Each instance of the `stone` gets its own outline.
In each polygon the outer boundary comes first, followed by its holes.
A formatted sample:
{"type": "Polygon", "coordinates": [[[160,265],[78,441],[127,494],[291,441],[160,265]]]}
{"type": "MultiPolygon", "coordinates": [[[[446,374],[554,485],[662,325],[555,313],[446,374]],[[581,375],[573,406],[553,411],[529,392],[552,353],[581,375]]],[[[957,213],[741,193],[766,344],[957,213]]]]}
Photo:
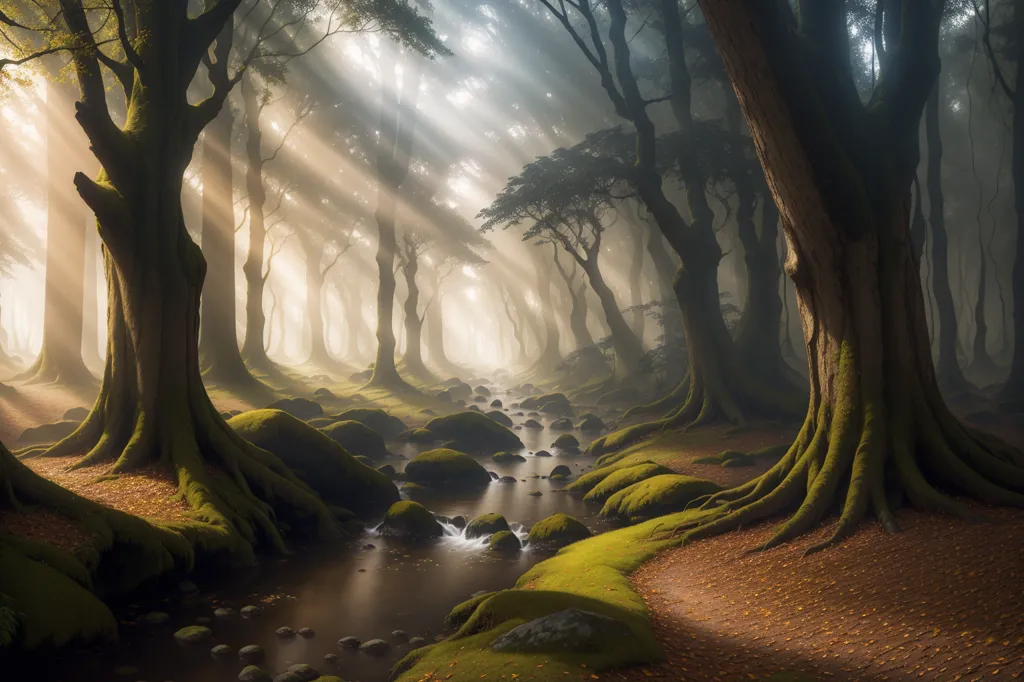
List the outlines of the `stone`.
{"type": "Polygon", "coordinates": [[[496,639],[490,646],[493,651],[516,653],[551,651],[582,652],[598,651],[615,641],[634,636],[630,627],[622,621],[591,612],[577,609],[566,609],[531,621],[515,628],[496,639]]]}
{"type": "Polygon", "coordinates": [[[502,408],[503,404],[501,400],[499,399],[494,399],[490,404],[491,407],[496,408],[502,408]]]}
{"type": "Polygon", "coordinates": [[[167,622],[170,618],[169,614],[165,612],[156,611],[145,614],[140,620],[145,624],[150,625],[159,625],[167,622]]]}
{"type": "Polygon", "coordinates": [[[238,678],[241,682],[271,682],[271,676],[256,665],[248,665],[239,673],[238,678]]]}
{"type": "Polygon", "coordinates": [[[296,634],[294,630],[290,627],[285,626],[277,629],[275,633],[278,637],[283,639],[288,638],[293,638],[296,634]]]}
{"type": "Polygon", "coordinates": [[[250,618],[258,616],[261,614],[263,609],[261,607],[254,605],[248,605],[243,607],[240,611],[241,616],[245,618],[250,618]]]}
{"type": "Polygon", "coordinates": [[[405,631],[401,630],[396,630],[391,633],[393,639],[403,641],[408,640],[408,635],[405,631]]]}
{"type": "Polygon", "coordinates": [[[552,470],[549,474],[549,478],[553,480],[562,480],[570,478],[572,475],[571,469],[565,465],[558,465],[552,469],[552,470]]]}
{"type": "Polygon", "coordinates": [[[408,643],[411,648],[415,649],[426,645],[426,640],[422,637],[417,636],[409,639],[408,643]]]}
{"type": "Polygon", "coordinates": [[[359,649],[373,656],[383,656],[390,651],[390,645],[385,641],[381,639],[373,639],[359,645],[359,649]]]}
{"type": "Polygon", "coordinates": [[[339,639],[337,643],[339,647],[347,649],[358,649],[361,645],[361,641],[354,637],[349,636],[339,639]]]}
{"type": "Polygon", "coordinates": [[[579,425],[579,429],[584,432],[605,430],[606,426],[603,420],[595,414],[584,415],[579,425]]]}
{"type": "Polygon", "coordinates": [[[305,682],[305,680],[300,676],[290,672],[285,672],[273,678],[274,682],[305,682]]]}
{"type": "Polygon", "coordinates": [[[534,429],[544,429],[543,425],[538,422],[534,419],[531,418],[524,422],[523,425],[525,428],[534,429]]]}
{"type": "Polygon", "coordinates": [[[176,631],[173,636],[177,641],[185,643],[193,643],[205,641],[212,638],[212,631],[208,628],[204,626],[187,626],[176,631]]]}
{"type": "Polygon", "coordinates": [[[288,667],[288,672],[298,676],[303,682],[311,682],[320,676],[318,670],[307,664],[295,664],[288,667]]]}
{"type": "Polygon", "coordinates": [[[196,584],[191,581],[186,580],[179,583],[178,587],[178,591],[183,594],[189,594],[197,592],[198,588],[197,588],[196,584]]]}
{"type": "Polygon", "coordinates": [[[212,656],[220,658],[230,656],[233,652],[232,648],[227,645],[221,644],[213,647],[210,652],[212,656]]]}
{"type": "Polygon", "coordinates": [[[492,535],[488,544],[488,550],[496,553],[507,554],[514,554],[519,552],[522,548],[521,542],[515,534],[507,530],[503,530],[492,535]]]}
{"type": "Polygon", "coordinates": [[[90,412],[88,408],[82,407],[75,407],[77,408],[72,408],[66,411],[63,416],[63,420],[72,421],[78,421],[80,422],[87,418],[90,412]]]}
{"type": "Polygon", "coordinates": [[[238,655],[240,659],[249,663],[257,663],[262,661],[265,656],[264,650],[259,645],[251,644],[239,648],[238,655]]]}
{"type": "Polygon", "coordinates": [[[550,430],[561,431],[570,431],[574,429],[574,425],[570,418],[560,418],[553,421],[550,426],[550,430]]]}
{"type": "Polygon", "coordinates": [[[535,453],[534,457],[552,457],[552,455],[549,451],[545,450],[540,450],[535,453]]]}
{"type": "Polygon", "coordinates": [[[307,420],[323,416],[324,412],[322,407],[319,403],[303,398],[287,398],[276,401],[267,406],[267,409],[275,409],[280,410],[302,420],[307,420]]]}
{"type": "Polygon", "coordinates": [[[235,612],[233,608],[229,607],[221,607],[214,610],[214,616],[218,618],[229,618],[234,616],[235,612]]]}
{"type": "Polygon", "coordinates": [[[543,495],[540,491],[539,491],[534,491],[527,494],[530,496],[538,497],[543,495]]]}
{"type": "Polygon", "coordinates": [[[315,637],[315,633],[313,629],[308,627],[303,627],[298,631],[298,635],[307,638],[311,638],[315,637]]]}
{"type": "Polygon", "coordinates": [[[474,539],[489,536],[501,531],[506,531],[510,530],[507,520],[501,514],[492,513],[481,515],[473,519],[466,528],[464,536],[468,539],[474,539]]]}
{"type": "Polygon", "coordinates": [[[338,660],[338,656],[333,653],[329,653],[324,655],[324,660],[329,663],[334,663],[338,660]]]}
{"type": "Polygon", "coordinates": [[[456,516],[451,519],[451,525],[460,530],[465,528],[467,524],[467,521],[465,517],[460,515],[461,516],[456,516]]]}
{"type": "Polygon", "coordinates": [[[513,476],[503,476],[498,479],[498,483],[514,483],[518,480],[513,476]]]}

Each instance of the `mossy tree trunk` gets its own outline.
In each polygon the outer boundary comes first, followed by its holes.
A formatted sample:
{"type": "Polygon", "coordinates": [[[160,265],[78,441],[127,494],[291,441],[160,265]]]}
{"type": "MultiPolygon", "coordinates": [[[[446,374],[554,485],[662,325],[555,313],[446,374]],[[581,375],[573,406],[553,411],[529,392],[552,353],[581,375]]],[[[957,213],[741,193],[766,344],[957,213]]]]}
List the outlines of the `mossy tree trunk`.
{"type": "Polygon", "coordinates": [[[84,283],[87,221],[90,214],[89,208],[74,191],[72,179],[75,172],[85,168],[86,143],[81,131],[67,125],[72,115],[73,85],[49,83],[47,87],[46,115],[47,127],[47,234],[42,347],[34,363],[17,378],[33,383],[58,383],[75,386],[94,384],[95,379],[86,367],[82,355],[83,325],[83,287],[84,283]]]}
{"type": "Polygon", "coordinates": [[[1024,408],[1024,108],[1021,101],[1024,97],[1024,41],[1018,37],[1024,34],[1024,0],[1014,0],[1013,11],[1013,33],[1017,36],[1015,57],[1016,73],[1013,85],[1007,88],[1005,94],[1010,97],[1013,108],[1012,135],[1012,177],[1016,215],[1016,248],[1011,287],[1013,302],[1012,310],[1013,344],[1013,353],[1010,373],[1004,386],[1000,391],[999,398],[1019,410],[1024,408]]]}
{"type": "Polygon", "coordinates": [[[224,0],[195,19],[189,19],[185,2],[155,3],[137,7],[139,41],[125,41],[130,61],[117,74],[126,92],[129,116],[123,129],[113,124],[89,26],[80,0],[60,0],[63,14],[73,40],[86,47],[73,53],[81,94],[76,116],[103,168],[95,182],[79,172],[74,179],[77,189],[96,214],[106,253],[109,319],[107,360],[101,390],[90,414],[75,432],[49,450],[48,455],[85,454],[78,466],[109,462],[114,473],[155,465],[171,469],[196,519],[233,549],[247,556],[258,540],[283,550],[283,539],[274,519],[283,514],[292,523],[331,535],[336,525],[320,499],[274,456],[240,439],[218,414],[204,388],[200,372],[198,347],[200,294],[206,273],[204,256],[185,230],[180,200],[184,172],[201,130],[216,116],[232,84],[222,71],[210,70],[217,91],[199,104],[189,104],[186,93],[202,58],[239,3],[224,0]]]}
{"type": "Polygon", "coordinates": [[[939,90],[937,82],[927,102],[925,113],[927,152],[926,182],[929,201],[929,220],[932,238],[931,261],[933,267],[932,284],[937,309],[938,349],[936,372],[940,386],[955,391],[963,390],[967,385],[958,361],[958,327],[955,307],[949,281],[948,239],[945,221],[944,194],[942,184],[942,159],[943,151],[939,113],[939,90]]]}
{"type": "Polygon", "coordinates": [[[843,504],[840,520],[830,538],[808,551],[822,549],[852,533],[870,509],[886,530],[898,530],[889,499],[897,491],[918,508],[971,516],[965,506],[947,493],[961,491],[989,503],[1024,505],[1024,457],[995,439],[959,422],[947,409],[938,390],[927,337],[918,261],[910,233],[910,185],[918,160],[917,131],[921,114],[939,70],[938,47],[941,3],[912,3],[885,17],[888,50],[870,106],[863,106],[853,80],[844,3],[802,5],[799,20],[785,0],[701,0],[700,4],[738,94],[793,249],[785,267],[796,286],[810,366],[811,398],[803,428],[786,454],[769,472],[744,485],[712,496],[704,506],[708,515],[684,527],[684,542],[728,530],[794,509],[794,513],[763,546],[769,548],[809,530],[837,503],[843,504]]]}

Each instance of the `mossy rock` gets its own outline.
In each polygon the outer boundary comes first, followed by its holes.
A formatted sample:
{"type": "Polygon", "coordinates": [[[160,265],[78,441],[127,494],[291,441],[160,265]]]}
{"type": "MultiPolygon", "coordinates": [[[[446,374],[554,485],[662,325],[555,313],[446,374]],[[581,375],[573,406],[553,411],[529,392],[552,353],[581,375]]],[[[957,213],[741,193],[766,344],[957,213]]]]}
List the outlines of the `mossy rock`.
{"type": "Polygon", "coordinates": [[[475,596],[466,601],[459,604],[451,610],[444,620],[447,629],[456,630],[469,620],[479,605],[495,594],[495,592],[487,592],[475,596]]]}
{"type": "Polygon", "coordinates": [[[488,543],[488,551],[504,554],[511,554],[518,553],[522,548],[521,542],[515,534],[508,530],[503,530],[492,535],[488,543]]]}
{"type": "Polygon", "coordinates": [[[464,382],[459,381],[456,383],[448,384],[446,388],[439,393],[438,397],[444,397],[451,401],[466,400],[470,399],[473,393],[472,388],[464,382]]]}
{"type": "Polygon", "coordinates": [[[175,640],[185,643],[196,643],[211,640],[213,635],[211,630],[207,627],[198,625],[184,627],[174,633],[175,640]]]}
{"type": "Polygon", "coordinates": [[[324,400],[335,400],[337,397],[331,390],[325,387],[317,388],[313,393],[313,397],[317,399],[324,400]]]}
{"type": "Polygon", "coordinates": [[[507,428],[511,428],[514,424],[513,420],[505,413],[499,410],[494,410],[485,413],[485,416],[497,423],[507,428]]]}
{"type": "Polygon", "coordinates": [[[603,430],[606,428],[605,422],[601,418],[596,415],[588,413],[582,417],[578,427],[581,431],[587,432],[591,432],[603,430]]]}
{"type": "Polygon", "coordinates": [[[321,429],[325,434],[340,445],[351,454],[366,457],[370,459],[382,459],[390,456],[384,440],[380,434],[364,424],[353,420],[337,421],[326,428],[321,429]]]}
{"type": "Polygon", "coordinates": [[[436,435],[423,428],[418,428],[409,430],[403,432],[396,437],[397,440],[415,444],[428,444],[435,443],[438,439],[436,435]]]}
{"type": "Polygon", "coordinates": [[[553,393],[529,398],[521,402],[521,406],[525,409],[534,410],[558,416],[566,416],[571,415],[572,411],[571,404],[568,398],[562,393],[553,393]]]}
{"type": "Polygon", "coordinates": [[[491,397],[491,391],[487,387],[482,385],[475,386],[474,392],[479,395],[486,397],[491,397]]]}
{"type": "Polygon", "coordinates": [[[566,417],[565,417],[554,420],[550,425],[550,429],[556,431],[571,431],[575,428],[572,420],[566,417]]]}
{"type": "Polygon", "coordinates": [[[319,403],[303,398],[284,398],[268,405],[266,409],[274,409],[283,411],[297,418],[305,421],[323,416],[324,412],[322,407],[319,403]]]}
{"type": "Polygon", "coordinates": [[[598,484],[613,473],[619,470],[642,464],[651,464],[650,459],[640,462],[624,460],[609,465],[594,469],[583,474],[575,481],[565,488],[568,492],[580,495],[584,495],[594,488],[598,484]]]}
{"type": "Polygon", "coordinates": [[[25,429],[21,434],[18,440],[19,445],[29,445],[50,443],[54,443],[63,439],[75,431],[81,423],[78,421],[68,420],[59,421],[25,429]]]}
{"type": "MultiPolygon", "coordinates": [[[[333,417],[328,416],[324,417],[319,417],[312,419],[306,421],[311,426],[322,430],[336,423],[336,419],[333,417]]],[[[226,418],[230,420],[230,417],[226,418]]]]}
{"type": "Polygon", "coordinates": [[[602,480],[587,493],[583,499],[588,502],[599,504],[603,503],[614,494],[639,482],[656,476],[675,473],[669,468],[653,463],[642,463],[634,466],[622,468],[613,472],[602,480]]]}
{"type": "Polygon", "coordinates": [[[523,424],[524,428],[535,429],[539,430],[544,428],[543,425],[534,419],[528,419],[523,424]]]}
{"type": "Polygon", "coordinates": [[[382,523],[378,528],[378,532],[386,536],[396,537],[415,540],[441,537],[444,533],[442,526],[438,523],[433,514],[419,503],[412,501],[402,501],[394,504],[389,508],[382,523]]]}
{"type": "Polygon", "coordinates": [[[535,457],[541,457],[543,458],[552,457],[552,455],[549,451],[545,450],[540,450],[535,453],[534,454],[535,457]]]}
{"type": "Polygon", "coordinates": [[[254,665],[248,665],[240,672],[237,679],[241,682],[272,682],[272,676],[258,666],[254,665]]]}
{"type": "Polygon", "coordinates": [[[552,447],[564,450],[577,450],[579,446],[579,442],[577,438],[571,434],[562,434],[552,443],[552,447]]]}
{"type": "Polygon", "coordinates": [[[580,521],[564,513],[559,513],[548,517],[533,525],[529,532],[528,539],[529,545],[542,549],[558,549],[592,536],[592,532],[580,521]]]}
{"type": "Polygon", "coordinates": [[[516,450],[523,447],[523,443],[512,431],[482,414],[469,411],[435,418],[428,422],[424,428],[435,435],[440,440],[454,440],[464,449],[476,452],[492,453],[504,450],[516,450]]]}
{"type": "Polygon", "coordinates": [[[406,465],[405,472],[409,480],[425,485],[438,487],[451,486],[486,486],[491,480],[489,473],[478,462],[468,455],[451,449],[441,448],[427,451],[417,456],[406,465]]]}
{"type": "Polygon", "coordinates": [[[663,474],[641,481],[619,491],[607,499],[601,511],[602,516],[620,518],[635,522],[675,512],[683,511],[690,502],[699,497],[721,491],[720,486],[709,480],[677,474],[663,474]]]}
{"type": "Polygon", "coordinates": [[[361,423],[375,431],[385,438],[393,438],[407,429],[406,425],[399,419],[378,408],[352,408],[341,413],[337,416],[339,421],[351,420],[361,423]]]}
{"type": "Polygon", "coordinates": [[[418,494],[428,493],[432,490],[427,486],[414,482],[406,482],[401,487],[401,491],[414,496],[418,494]]]}
{"type": "Polygon", "coordinates": [[[503,402],[499,399],[495,399],[489,404],[493,408],[499,408],[499,409],[503,407],[503,402]]]}
{"type": "Polygon", "coordinates": [[[396,474],[396,470],[393,465],[389,464],[385,464],[378,467],[376,469],[391,480],[396,474]]]}
{"type": "Polygon", "coordinates": [[[567,465],[556,465],[549,474],[549,479],[554,480],[565,480],[572,477],[572,471],[567,465]]]}
{"type": "Polygon", "coordinates": [[[466,526],[465,535],[466,539],[474,539],[491,535],[500,531],[506,531],[510,530],[509,526],[505,518],[501,514],[491,513],[479,516],[475,518],[466,526]]]}
{"type": "Polygon", "coordinates": [[[642,399],[642,395],[640,391],[633,387],[622,387],[608,392],[600,396],[597,401],[597,405],[630,405],[639,403],[642,399]]]}
{"type": "Polygon", "coordinates": [[[228,423],[240,436],[274,455],[329,503],[350,510],[362,518],[371,518],[382,513],[400,498],[397,491],[386,475],[356,461],[351,454],[322,432],[280,410],[255,410],[234,417],[228,423]]]}
{"type": "Polygon", "coordinates": [[[492,459],[494,462],[505,463],[526,462],[526,458],[519,454],[507,451],[502,451],[492,455],[492,459]]]}

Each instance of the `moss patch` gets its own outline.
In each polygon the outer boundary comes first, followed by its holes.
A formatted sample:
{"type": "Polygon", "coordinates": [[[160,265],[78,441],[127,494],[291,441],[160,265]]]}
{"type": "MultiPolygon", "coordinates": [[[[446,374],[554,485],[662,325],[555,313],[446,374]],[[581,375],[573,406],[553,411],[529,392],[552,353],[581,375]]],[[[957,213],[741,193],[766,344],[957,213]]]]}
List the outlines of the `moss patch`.
{"type": "Polygon", "coordinates": [[[608,499],[601,511],[601,515],[627,519],[633,523],[669,513],[682,511],[690,502],[698,497],[718,492],[721,488],[714,482],[704,479],[676,474],[664,474],[641,481],[617,492],[608,499]]]}
{"type": "Polygon", "coordinates": [[[275,455],[302,480],[321,495],[328,503],[345,508],[364,518],[371,518],[380,514],[399,499],[397,489],[384,474],[358,462],[347,451],[326,435],[292,416],[279,410],[257,410],[244,413],[227,422],[240,436],[275,455]]]}
{"type": "Polygon", "coordinates": [[[336,417],[341,421],[357,421],[372,429],[385,438],[392,438],[408,429],[402,420],[389,414],[381,408],[352,408],[341,413],[336,417]]]}
{"type": "Polygon", "coordinates": [[[384,439],[381,435],[369,427],[359,422],[352,420],[347,420],[334,423],[321,430],[329,437],[340,445],[352,455],[363,456],[372,459],[383,459],[389,455],[384,439]]]}
{"type": "Polygon", "coordinates": [[[478,412],[468,411],[447,416],[434,418],[423,428],[435,435],[438,440],[449,440],[458,443],[460,447],[468,451],[490,453],[506,450],[517,450],[523,447],[522,441],[509,429],[478,412]]]}
{"type": "Polygon", "coordinates": [[[550,414],[560,416],[566,416],[572,413],[571,403],[567,397],[562,393],[552,393],[534,397],[528,398],[521,403],[522,409],[536,410],[550,414]]]}
{"type": "Polygon", "coordinates": [[[407,464],[405,472],[409,480],[425,485],[432,486],[454,485],[459,486],[484,486],[490,483],[491,479],[490,475],[478,462],[468,455],[448,448],[438,448],[421,453],[407,464]]]}
{"type": "Polygon", "coordinates": [[[471,539],[492,535],[498,532],[511,530],[506,520],[502,515],[495,513],[481,515],[475,518],[467,525],[465,532],[465,537],[471,539]]]}
{"type": "Polygon", "coordinates": [[[585,501],[597,504],[602,503],[614,494],[634,484],[655,476],[676,473],[666,467],[651,462],[622,468],[612,472],[589,491],[584,497],[585,501]]]}
{"type": "Polygon", "coordinates": [[[521,455],[507,451],[502,451],[492,455],[492,460],[499,463],[525,462],[526,458],[521,455]]]}
{"type": "Polygon", "coordinates": [[[382,523],[378,528],[378,532],[384,535],[414,539],[424,539],[440,537],[444,534],[443,528],[437,521],[431,512],[417,502],[411,501],[402,501],[394,504],[389,508],[382,523]]]}
{"type": "Polygon", "coordinates": [[[546,518],[531,527],[528,537],[530,545],[542,549],[558,549],[591,537],[592,533],[583,523],[574,518],[563,513],[559,513],[546,518]]]}
{"type": "Polygon", "coordinates": [[[488,543],[488,550],[492,552],[507,554],[513,554],[519,552],[522,547],[521,542],[515,534],[508,530],[504,530],[496,532],[492,535],[488,543]]]}

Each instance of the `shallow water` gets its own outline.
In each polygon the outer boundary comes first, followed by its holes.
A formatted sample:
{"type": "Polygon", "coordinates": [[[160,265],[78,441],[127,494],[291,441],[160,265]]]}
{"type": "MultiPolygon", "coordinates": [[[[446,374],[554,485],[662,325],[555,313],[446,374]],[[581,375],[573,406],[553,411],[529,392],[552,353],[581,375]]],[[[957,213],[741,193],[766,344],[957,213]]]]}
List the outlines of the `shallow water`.
{"type": "MultiPolygon", "coordinates": [[[[379,536],[370,528],[357,540],[312,547],[286,559],[264,558],[259,567],[236,571],[218,584],[202,584],[197,594],[173,597],[120,614],[124,619],[121,645],[60,658],[44,679],[77,682],[139,681],[220,682],[234,681],[244,665],[235,654],[217,661],[208,652],[214,644],[226,644],[235,649],[257,643],[267,652],[263,669],[276,676],[293,663],[308,663],[324,674],[335,674],[350,682],[386,681],[390,668],[411,649],[408,644],[390,634],[397,629],[430,642],[443,632],[443,618],[454,606],[478,592],[510,588],[525,571],[552,554],[527,547],[517,556],[495,556],[486,551],[486,540],[467,540],[450,525],[444,538],[419,546],[379,536]],[[184,646],[173,641],[172,633],[207,616],[214,639],[206,643],[184,646]],[[382,658],[340,648],[336,640],[349,635],[363,641],[380,638],[391,644],[391,651],[382,658]],[[249,603],[266,607],[258,618],[212,618],[215,607],[230,606],[237,611],[249,603]],[[170,613],[170,621],[158,626],[135,624],[132,620],[153,609],[170,613]],[[315,637],[278,640],[274,630],[283,626],[314,629],[315,637]],[[338,655],[334,663],[325,661],[325,654],[338,655]]],[[[534,417],[545,425],[544,430],[516,430],[525,445],[526,462],[497,464],[487,456],[476,457],[490,472],[517,477],[517,483],[494,482],[476,493],[443,491],[414,497],[437,515],[473,517],[490,512],[502,513],[523,541],[528,526],[558,511],[575,516],[597,532],[607,529],[594,507],[558,490],[566,484],[543,479],[557,464],[568,464],[576,476],[593,466],[593,458],[567,456],[535,457],[527,453],[547,448],[560,433],[547,428],[551,418],[534,417]]],[[[392,452],[411,458],[423,448],[393,443],[392,452]]],[[[590,439],[576,430],[575,434],[584,447],[590,439]]],[[[407,460],[388,460],[400,470],[407,460]]],[[[512,417],[518,425],[530,417],[512,417]]],[[[507,404],[516,400],[498,393],[507,404]]]]}

